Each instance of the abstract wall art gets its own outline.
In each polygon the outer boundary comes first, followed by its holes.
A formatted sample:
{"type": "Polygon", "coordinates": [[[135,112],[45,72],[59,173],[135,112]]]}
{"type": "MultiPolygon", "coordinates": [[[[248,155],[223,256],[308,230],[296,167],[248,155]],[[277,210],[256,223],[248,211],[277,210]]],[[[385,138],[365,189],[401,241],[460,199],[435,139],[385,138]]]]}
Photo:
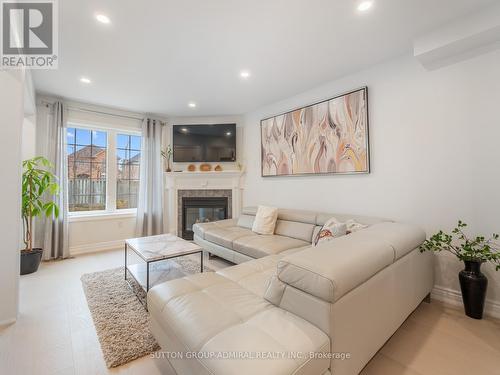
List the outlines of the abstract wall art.
{"type": "Polygon", "coordinates": [[[369,173],[368,107],[368,95],[367,88],[363,87],[354,91],[308,106],[279,115],[268,118],[261,121],[261,164],[262,176],[282,176],[316,174],[346,174],[369,173]]]}

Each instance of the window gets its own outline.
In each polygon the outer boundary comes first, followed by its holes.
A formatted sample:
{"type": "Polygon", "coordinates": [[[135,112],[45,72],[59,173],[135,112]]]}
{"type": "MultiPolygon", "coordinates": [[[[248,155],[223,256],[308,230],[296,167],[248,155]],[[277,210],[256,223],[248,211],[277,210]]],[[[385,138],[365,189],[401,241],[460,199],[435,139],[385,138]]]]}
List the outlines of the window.
{"type": "Polygon", "coordinates": [[[106,173],[107,151],[107,132],[86,129],[72,128],[68,128],[67,135],[68,173],[69,211],[88,211],[105,210],[106,206],[106,173]]]}
{"type": "Polygon", "coordinates": [[[117,184],[116,209],[137,208],[137,201],[139,185],[141,148],[141,137],[132,135],[122,134],[117,134],[117,184]]]}
{"type": "Polygon", "coordinates": [[[84,126],[72,126],[67,129],[68,192],[69,204],[69,211],[75,214],[82,212],[113,212],[117,210],[136,209],[139,184],[141,148],[141,136],[133,132],[88,128],[84,126]],[[116,166],[116,168],[108,168],[108,166],[116,166]]]}

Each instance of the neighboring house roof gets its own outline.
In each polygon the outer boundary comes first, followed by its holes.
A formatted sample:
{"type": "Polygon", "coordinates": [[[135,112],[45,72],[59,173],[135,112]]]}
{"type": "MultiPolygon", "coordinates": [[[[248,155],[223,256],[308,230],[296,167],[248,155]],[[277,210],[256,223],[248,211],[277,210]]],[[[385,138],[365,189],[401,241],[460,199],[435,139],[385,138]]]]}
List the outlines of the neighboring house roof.
{"type": "Polygon", "coordinates": [[[100,154],[105,153],[105,149],[103,148],[98,147],[94,146],[95,147],[89,146],[85,146],[85,147],[70,154],[67,156],[77,159],[85,159],[85,158],[89,159],[98,157],[100,154]]]}
{"type": "Polygon", "coordinates": [[[124,162],[127,163],[131,164],[134,163],[139,163],[140,161],[140,154],[136,154],[136,155],[124,162]]]}

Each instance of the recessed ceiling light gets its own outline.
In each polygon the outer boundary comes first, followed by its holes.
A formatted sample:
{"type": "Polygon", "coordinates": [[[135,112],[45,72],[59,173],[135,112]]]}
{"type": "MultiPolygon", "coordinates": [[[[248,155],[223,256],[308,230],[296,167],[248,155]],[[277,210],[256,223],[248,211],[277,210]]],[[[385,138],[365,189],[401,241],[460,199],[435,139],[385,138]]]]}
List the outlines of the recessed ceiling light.
{"type": "Polygon", "coordinates": [[[105,15],[101,14],[97,14],[95,17],[97,21],[98,21],[104,24],[109,24],[111,22],[109,17],[105,15]]]}
{"type": "Polygon", "coordinates": [[[186,133],[187,131],[188,133],[188,129],[186,128],[181,128],[181,131],[186,133]]]}
{"type": "Polygon", "coordinates": [[[189,105],[188,106],[191,108],[196,108],[197,105],[195,104],[197,103],[191,102],[187,104],[189,105]]]}
{"type": "Polygon", "coordinates": [[[226,132],[227,137],[228,136],[231,136],[232,133],[228,131],[229,132],[226,132]]]}
{"type": "Polygon", "coordinates": [[[91,82],[91,80],[89,78],[85,77],[81,77],[80,79],[80,83],[81,82],[85,84],[90,84],[91,82]]]}
{"type": "Polygon", "coordinates": [[[369,10],[373,5],[373,1],[371,0],[366,0],[368,1],[363,1],[360,3],[359,4],[357,8],[359,12],[360,11],[363,12],[369,10]]]}
{"type": "Polygon", "coordinates": [[[244,79],[246,79],[250,77],[250,72],[246,70],[244,70],[240,72],[240,77],[244,79]]]}

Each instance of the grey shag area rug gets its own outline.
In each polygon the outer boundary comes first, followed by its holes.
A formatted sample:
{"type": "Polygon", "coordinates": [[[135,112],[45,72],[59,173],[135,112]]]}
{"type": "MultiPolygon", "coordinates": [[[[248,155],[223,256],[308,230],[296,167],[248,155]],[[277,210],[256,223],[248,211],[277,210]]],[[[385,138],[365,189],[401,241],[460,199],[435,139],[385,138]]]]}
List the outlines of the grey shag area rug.
{"type": "MultiPolygon", "coordinates": [[[[110,368],[122,365],[131,361],[159,350],[160,348],[149,329],[149,315],[145,308],[124,278],[124,267],[81,275],[81,280],[83,288],[94,323],[106,365],[110,368]]],[[[186,257],[181,257],[170,261],[177,268],[185,274],[199,273],[199,261],[186,257]]],[[[204,266],[204,271],[213,271],[208,267],[204,266]]],[[[135,282],[134,290],[140,288],[135,282]]],[[[134,282],[131,277],[128,281],[134,282]]]]}

